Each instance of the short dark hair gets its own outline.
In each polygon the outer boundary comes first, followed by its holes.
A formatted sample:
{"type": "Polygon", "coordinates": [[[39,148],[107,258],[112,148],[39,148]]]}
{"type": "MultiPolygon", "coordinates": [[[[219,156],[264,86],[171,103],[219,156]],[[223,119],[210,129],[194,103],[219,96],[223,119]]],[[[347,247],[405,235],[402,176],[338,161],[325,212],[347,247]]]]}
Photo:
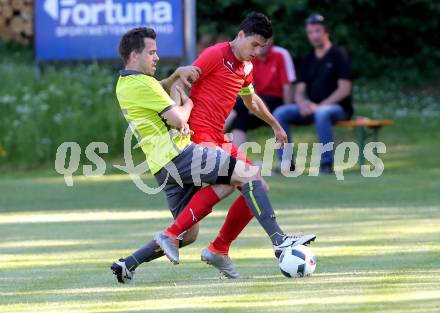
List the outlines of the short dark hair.
{"type": "Polygon", "coordinates": [[[324,17],[321,14],[317,13],[313,13],[315,14],[311,14],[305,21],[305,24],[304,22],[305,27],[308,25],[322,25],[327,33],[328,31],[329,33],[329,29],[324,17]]]}
{"type": "Polygon", "coordinates": [[[246,36],[255,35],[260,35],[266,39],[272,38],[273,31],[271,21],[262,13],[255,12],[251,12],[240,24],[240,29],[244,32],[246,36]]]}
{"type": "Polygon", "coordinates": [[[119,54],[124,64],[127,64],[130,55],[133,50],[140,54],[145,47],[144,38],[156,39],[156,35],[155,31],[151,28],[145,27],[139,27],[130,30],[123,35],[120,41],[119,46],[119,54]]]}

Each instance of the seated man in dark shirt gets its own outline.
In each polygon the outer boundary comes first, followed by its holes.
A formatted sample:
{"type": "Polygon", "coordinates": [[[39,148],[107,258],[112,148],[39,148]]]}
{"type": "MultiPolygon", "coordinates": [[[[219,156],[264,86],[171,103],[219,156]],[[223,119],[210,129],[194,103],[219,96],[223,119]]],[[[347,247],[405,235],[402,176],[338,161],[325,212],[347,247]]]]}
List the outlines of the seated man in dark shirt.
{"type": "MultiPolygon", "coordinates": [[[[351,65],[345,50],[332,45],[329,36],[329,32],[324,20],[324,16],[315,13],[305,20],[305,27],[308,39],[314,50],[302,59],[295,94],[296,104],[283,105],[275,110],[273,114],[289,136],[289,142],[292,142],[289,130],[289,124],[304,125],[315,124],[319,142],[325,145],[333,142],[332,125],[337,121],[350,119],[353,113],[351,94],[351,65]]],[[[320,173],[333,173],[333,147],[330,149],[324,149],[321,158],[320,173]]],[[[287,168],[294,169],[294,161],[282,159],[282,149],[278,153],[282,171],[287,168]]]]}

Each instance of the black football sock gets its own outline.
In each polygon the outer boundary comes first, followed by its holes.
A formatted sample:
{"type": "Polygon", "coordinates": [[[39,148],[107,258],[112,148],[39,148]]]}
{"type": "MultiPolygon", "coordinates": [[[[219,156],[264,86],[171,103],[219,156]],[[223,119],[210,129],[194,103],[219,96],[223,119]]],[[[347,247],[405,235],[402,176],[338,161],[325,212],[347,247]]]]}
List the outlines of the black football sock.
{"type": "Polygon", "coordinates": [[[151,261],[164,255],[159,245],[153,240],[152,240],[129,256],[125,258],[125,262],[128,269],[132,271],[138,267],[142,263],[151,261]]]}
{"type": "Polygon", "coordinates": [[[284,234],[277,222],[275,217],[275,213],[265,190],[260,180],[255,180],[243,185],[242,189],[242,193],[245,198],[248,205],[255,217],[266,232],[269,237],[274,245],[279,245],[283,240],[284,234]]]}

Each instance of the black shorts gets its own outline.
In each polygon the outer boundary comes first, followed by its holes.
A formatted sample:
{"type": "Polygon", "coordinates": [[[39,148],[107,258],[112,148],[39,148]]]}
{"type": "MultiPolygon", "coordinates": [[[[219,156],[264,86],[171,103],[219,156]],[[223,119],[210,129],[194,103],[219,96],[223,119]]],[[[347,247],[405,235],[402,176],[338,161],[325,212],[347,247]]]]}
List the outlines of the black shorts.
{"type": "MultiPolygon", "coordinates": [[[[244,104],[242,99],[238,96],[234,109],[236,111],[237,115],[232,125],[232,129],[237,129],[246,132],[247,130],[254,129],[261,126],[266,125],[266,123],[253,114],[249,112],[247,108],[244,104]]],[[[271,113],[279,106],[283,105],[283,99],[279,97],[267,96],[260,96],[267,106],[271,113]]]]}
{"type": "Polygon", "coordinates": [[[230,184],[231,178],[237,161],[236,158],[219,148],[211,148],[205,147],[192,143],[187,147],[176,157],[154,175],[159,186],[163,186],[163,189],[166,195],[169,208],[174,218],[178,216],[193,196],[202,186],[202,184],[230,184]]]}

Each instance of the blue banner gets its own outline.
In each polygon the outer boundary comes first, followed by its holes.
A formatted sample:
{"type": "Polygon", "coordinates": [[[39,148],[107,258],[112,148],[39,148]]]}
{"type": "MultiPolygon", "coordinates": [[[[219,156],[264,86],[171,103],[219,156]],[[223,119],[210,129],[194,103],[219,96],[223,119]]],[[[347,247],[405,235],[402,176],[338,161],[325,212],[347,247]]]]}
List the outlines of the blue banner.
{"type": "Polygon", "coordinates": [[[118,46],[121,36],[127,31],[135,27],[142,26],[151,27],[156,31],[159,57],[184,57],[183,0],[52,0],[35,0],[35,58],[40,61],[118,59],[118,46]]]}

